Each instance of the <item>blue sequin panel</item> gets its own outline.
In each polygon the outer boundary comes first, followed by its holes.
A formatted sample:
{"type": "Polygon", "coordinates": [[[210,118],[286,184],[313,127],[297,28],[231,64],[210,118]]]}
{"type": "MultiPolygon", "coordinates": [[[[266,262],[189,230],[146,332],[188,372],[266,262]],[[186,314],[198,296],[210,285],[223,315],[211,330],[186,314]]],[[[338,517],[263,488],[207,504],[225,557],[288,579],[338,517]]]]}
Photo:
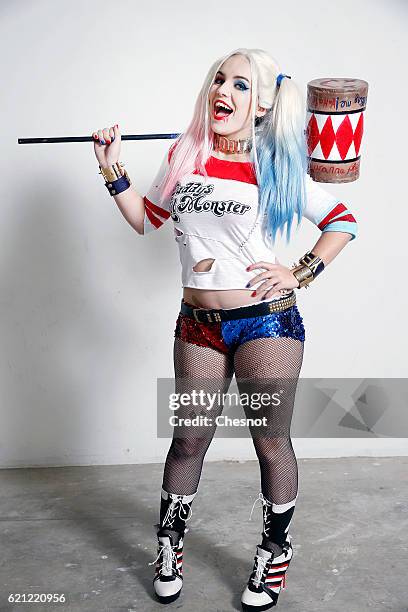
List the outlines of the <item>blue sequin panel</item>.
{"type": "Polygon", "coordinates": [[[236,348],[244,342],[258,338],[269,337],[291,337],[301,341],[305,341],[305,331],[302,318],[296,305],[284,311],[260,316],[221,322],[221,334],[226,345],[230,348],[236,348]]]}

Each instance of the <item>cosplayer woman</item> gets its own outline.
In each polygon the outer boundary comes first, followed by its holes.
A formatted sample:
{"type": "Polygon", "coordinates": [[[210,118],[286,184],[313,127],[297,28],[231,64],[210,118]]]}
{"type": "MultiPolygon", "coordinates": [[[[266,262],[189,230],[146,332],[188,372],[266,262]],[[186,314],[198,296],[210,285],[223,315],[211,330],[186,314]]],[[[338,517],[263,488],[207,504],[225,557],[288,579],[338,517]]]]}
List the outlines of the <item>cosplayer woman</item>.
{"type": "MultiPolygon", "coordinates": [[[[94,132],[95,152],[108,189],[128,223],[141,235],[157,229],[171,216],[182,267],[183,298],[174,333],[174,360],[176,391],[187,391],[190,379],[205,378],[206,390],[226,392],[234,372],[241,393],[244,379],[252,390],[273,393],[284,385],[279,404],[261,407],[267,424],[261,433],[249,426],[260,467],[260,500],[263,508],[262,542],[257,545],[253,568],[242,596],[243,610],[267,610],[277,602],[293,552],[289,529],[298,495],[298,470],[290,433],[296,387],[302,363],[305,331],[296,303],[296,290],[309,285],[356,235],[356,221],[345,205],[312,181],[307,172],[307,154],[304,127],[304,102],[292,78],[282,73],[274,60],[264,50],[239,48],[213,63],[200,91],[190,125],[169,148],[153,184],[144,198],[137,193],[119,160],[120,134],[118,126],[94,132]],[[289,240],[294,219],[299,227],[304,216],[322,231],[317,242],[292,269],[280,264],[272,250],[278,231],[289,240]]],[[[156,525],[158,541],[154,587],[160,602],[172,602],[179,596],[183,583],[182,565],[183,545],[200,479],[204,458],[217,426],[211,425],[176,427],[165,464],[161,492],[160,523],[156,525]]],[[[214,418],[222,412],[222,404],[212,408],[214,418]]],[[[250,408],[244,408],[248,418],[255,416],[250,408]]],[[[192,415],[190,405],[183,416],[192,415]]]]}

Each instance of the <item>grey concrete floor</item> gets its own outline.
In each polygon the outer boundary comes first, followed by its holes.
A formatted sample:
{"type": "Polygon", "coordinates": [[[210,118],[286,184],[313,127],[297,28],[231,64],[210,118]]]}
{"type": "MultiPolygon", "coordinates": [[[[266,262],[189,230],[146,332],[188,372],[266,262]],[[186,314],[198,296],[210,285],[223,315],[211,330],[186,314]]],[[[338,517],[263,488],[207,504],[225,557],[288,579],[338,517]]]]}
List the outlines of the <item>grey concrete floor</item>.
{"type": "MultiPolygon", "coordinates": [[[[185,544],[184,570],[185,582],[180,598],[166,607],[156,602],[152,586],[153,566],[147,565],[157,557],[154,524],[157,520],[163,466],[159,464],[0,470],[1,487],[0,516],[1,611],[144,611],[170,610],[227,612],[240,609],[240,595],[249,576],[262,525],[260,502],[255,508],[251,523],[247,520],[259,489],[259,469],[257,461],[244,462],[205,462],[185,544]],[[9,593],[32,593],[65,594],[66,603],[9,604],[9,593]]],[[[290,531],[293,537],[294,556],[287,574],[287,588],[281,594],[277,608],[283,612],[351,612],[382,611],[403,612],[408,610],[408,503],[407,498],[408,458],[299,459],[300,488],[298,500],[290,531]]]]}

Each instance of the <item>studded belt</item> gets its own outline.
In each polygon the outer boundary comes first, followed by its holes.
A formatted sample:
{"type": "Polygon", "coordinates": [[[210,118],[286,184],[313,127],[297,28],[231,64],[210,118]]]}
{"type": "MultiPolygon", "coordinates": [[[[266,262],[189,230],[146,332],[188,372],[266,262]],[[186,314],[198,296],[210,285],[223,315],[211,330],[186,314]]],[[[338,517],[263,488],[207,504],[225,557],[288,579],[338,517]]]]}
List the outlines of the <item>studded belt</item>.
{"type": "Polygon", "coordinates": [[[194,308],[182,300],[180,311],[183,314],[193,318],[198,322],[209,323],[214,323],[244,318],[260,316],[283,311],[293,306],[296,302],[296,296],[294,290],[292,293],[277,300],[273,300],[262,303],[241,307],[229,309],[212,309],[194,308]]]}

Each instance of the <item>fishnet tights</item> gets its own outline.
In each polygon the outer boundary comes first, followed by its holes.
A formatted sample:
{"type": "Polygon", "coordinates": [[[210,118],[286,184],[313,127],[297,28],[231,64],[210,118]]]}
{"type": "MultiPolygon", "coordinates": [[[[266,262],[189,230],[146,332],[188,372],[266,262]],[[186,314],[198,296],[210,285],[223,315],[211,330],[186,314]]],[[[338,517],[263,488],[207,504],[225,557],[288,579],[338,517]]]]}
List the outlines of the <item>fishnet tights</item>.
{"type": "MultiPolygon", "coordinates": [[[[290,431],[296,388],[303,358],[303,342],[287,337],[259,338],[245,342],[237,348],[234,354],[225,354],[211,348],[198,346],[176,338],[174,342],[174,363],[176,386],[176,393],[191,392],[194,387],[194,379],[207,379],[199,384],[208,393],[227,393],[234,371],[240,393],[279,393],[280,404],[264,406],[255,411],[248,406],[243,405],[246,417],[267,417],[267,428],[262,428],[262,434],[250,425],[250,430],[260,467],[262,493],[270,501],[277,504],[287,503],[296,497],[298,486],[298,474],[297,463],[290,437],[290,431]]],[[[189,496],[197,491],[205,455],[217,428],[213,427],[204,426],[177,428],[166,459],[163,478],[163,487],[166,491],[189,496]]],[[[198,414],[208,414],[203,406],[189,406],[177,409],[178,417],[192,417],[198,414]]],[[[223,405],[215,405],[210,412],[213,418],[222,413],[223,405]]]]}

